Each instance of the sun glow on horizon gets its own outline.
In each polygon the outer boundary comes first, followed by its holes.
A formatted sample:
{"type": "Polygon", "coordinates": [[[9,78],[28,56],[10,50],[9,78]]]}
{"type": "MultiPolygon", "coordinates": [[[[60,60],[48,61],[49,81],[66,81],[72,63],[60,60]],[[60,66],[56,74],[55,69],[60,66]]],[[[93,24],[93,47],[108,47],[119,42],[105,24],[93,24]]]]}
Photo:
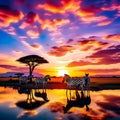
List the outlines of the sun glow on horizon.
{"type": "Polygon", "coordinates": [[[64,74],[68,74],[70,73],[66,70],[59,70],[58,72],[58,76],[64,76],[64,74]]]}

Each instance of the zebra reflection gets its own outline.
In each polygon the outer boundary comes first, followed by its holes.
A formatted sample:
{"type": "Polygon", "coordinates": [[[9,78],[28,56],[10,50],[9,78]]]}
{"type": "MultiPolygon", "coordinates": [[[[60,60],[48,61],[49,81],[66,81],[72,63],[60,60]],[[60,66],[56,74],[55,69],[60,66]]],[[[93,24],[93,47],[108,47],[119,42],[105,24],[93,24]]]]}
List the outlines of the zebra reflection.
{"type": "Polygon", "coordinates": [[[76,107],[83,108],[85,107],[87,112],[88,110],[89,112],[89,105],[91,102],[90,94],[88,95],[87,93],[86,95],[82,92],[79,93],[76,89],[75,96],[77,97],[74,99],[70,98],[67,96],[66,95],[67,99],[67,103],[66,106],[63,106],[64,113],[67,113],[72,107],[76,107]]]}

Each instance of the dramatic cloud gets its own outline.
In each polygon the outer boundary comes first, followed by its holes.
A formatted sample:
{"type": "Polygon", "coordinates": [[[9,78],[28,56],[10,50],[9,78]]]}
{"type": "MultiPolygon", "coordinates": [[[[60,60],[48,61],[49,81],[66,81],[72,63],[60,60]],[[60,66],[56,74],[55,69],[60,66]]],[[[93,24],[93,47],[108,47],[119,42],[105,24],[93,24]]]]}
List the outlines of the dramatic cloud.
{"type": "Polygon", "coordinates": [[[107,20],[109,19],[105,16],[84,16],[80,18],[82,19],[81,20],[86,23],[98,22],[102,22],[107,20]]]}
{"type": "Polygon", "coordinates": [[[101,8],[96,6],[95,4],[89,4],[91,5],[87,5],[79,9],[78,14],[80,16],[92,16],[101,11],[101,8]]]}
{"type": "Polygon", "coordinates": [[[71,51],[75,49],[71,46],[61,46],[59,47],[55,46],[53,47],[52,47],[50,51],[49,50],[48,54],[53,56],[60,57],[65,55],[69,52],[73,52],[71,51]]]}
{"type": "Polygon", "coordinates": [[[10,26],[11,27],[7,27],[7,29],[4,29],[4,31],[11,35],[16,35],[16,32],[14,27],[10,26]]]}
{"type": "Polygon", "coordinates": [[[14,71],[21,71],[25,72],[28,71],[28,67],[19,67],[12,65],[10,65],[0,64],[0,67],[3,68],[14,71]]]}
{"type": "Polygon", "coordinates": [[[115,64],[120,63],[120,47],[117,47],[120,45],[116,46],[112,47],[114,48],[109,48],[105,50],[101,50],[96,52],[91,55],[86,57],[85,60],[90,59],[89,61],[79,60],[81,61],[74,61],[68,64],[68,67],[84,66],[89,65],[101,65],[105,64],[103,65],[115,64]]]}
{"type": "MultiPolygon", "coordinates": [[[[88,68],[92,66],[95,68],[95,66],[101,67],[101,66],[105,67],[108,65],[115,69],[118,63],[119,65],[120,55],[119,51],[120,47],[119,43],[120,39],[119,29],[120,27],[119,21],[120,13],[120,4],[119,0],[109,0],[111,1],[105,0],[99,1],[77,0],[36,0],[32,1],[28,0],[2,0],[0,3],[0,44],[1,52],[0,50],[1,58],[1,64],[10,65],[15,63],[16,65],[15,59],[18,57],[29,54],[40,54],[48,58],[51,62],[51,56],[55,56],[54,64],[50,62],[47,69],[52,66],[66,66],[68,63],[68,67],[72,67],[83,66],[80,68],[88,68]]],[[[42,71],[46,74],[47,72],[42,71]]],[[[118,71],[114,74],[119,73],[118,71]]]]}
{"type": "Polygon", "coordinates": [[[120,34],[111,34],[113,35],[108,35],[103,38],[103,39],[108,40],[113,40],[120,41],[120,34]]]}
{"type": "Polygon", "coordinates": [[[40,34],[40,32],[36,30],[37,31],[33,30],[29,30],[28,29],[27,34],[30,38],[38,38],[40,34]]]}
{"type": "Polygon", "coordinates": [[[98,41],[93,38],[84,39],[86,38],[82,39],[84,40],[79,40],[77,41],[80,47],[80,50],[85,51],[89,51],[93,50],[91,51],[95,50],[94,51],[102,49],[104,47],[110,46],[109,45],[109,43],[101,41],[98,41]]]}
{"type": "Polygon", "coordinates": [[[41,45],[37,43],[31,44],[24,40],[22,40],[21,43],[26,46],[31,50],[37,50],[42,48],[42,46],[41,45]]]}
{"type": "Polygon", "coordinates": [[[20,21],[23,17],[23,13],[17,10],[15,10],[7,6],[0,6],[0,26],[4,27],[8,27],[11,23],[15,23],[19,22],[19,19],[20,21]]]}
{"type": "Polygon", "coordinates": [[[19,51],[21,50],[13,50],[14,53],[18,53],[18,54],[23,52],[19,51]]]}
{"type": "Polygon", "coordinates": [[[89,61],[85,61],[79,60],[81,61],[74,61],[68,64],[67,67],[71,67],[82,66],[94,64],[95,63],[87,62],[89,61]]]}
{"type": "Polygon", "coordinates": [[[58,19],[48,20],[50,19],[42,20],[41,18],[41,25],[42,23],[41,28],[44,29],[48,29],[49,31],[53,31],[57,29],[57,27],[60,27],[65,25],[71,22],[69,21],[71,20],[65,19],[58,19]]]}
{"type": "Polygon", "coordinates": [[[97,23],[99,24],[96,25],[101,26],[105,26],[110,24],[114,21],[112,20],[108,20],[110,19],[97,23]]]}
{"type": "Polygon", "coordinates": [[[93,59],[93,60],[97,58],[97,59],[101,60],[97,63],[100,64],[113,64],[120,63],[120,47],[119,49],[116,45],[116,47],[111,49],[110,48],[108,49],[99,51],[89,56],[86,57],[89,58],[93,59]]]}
{"type": "Polygon", "coordinates": [[[16,70],[20,68],[12,65],[0,65],[0,67],[12,70],[16,70]]]}
{"type": "Polygon", "coordinates": [[[114,3],[114,2],[117,2],[115,1],[112,3],[114,4],[108,5],[106,5],[106,4],[101,7],[102,10],[105,11],[116,11],[116,9],[118,13],[120,11],[120,7],[119,3],[114,3]]]}
{"type": "Polygon", "coordinates": [[[30,24],[36,21],[37,17],[36,13],[32,12],[29,12],[25,17],[25,21],[30,24]]]}
{"type": "Polygon", "coordinates": [[[119,72],[120,70],[120,69],[104,69],[100,68],[102,69],[84,69],[80,70],[80,72],[91,73],[101,74],[102,73],[106,73],[107,70],[107,73],[112,73],[119,72]]]}
{"type": "Polygon", "coordinates": [[[60,0],[62,1],[58,1],[58,3],[53,1],[47,1],[47,2],[43,4],[38,4],[36,7],[36,9],[40,10],[38,9],[43,9],[52,13],[58,13],[62,14],[66,12],[67,11],[72,11],[73,12],[77,10],[78,9],[79,9],[81,1],[79,0],[68,0],[70,1],[66,0],[60,0]]]}
{"type": "Polygon", "coordinates": [[[73,39],[69,39],[66,43],[68,44],[73,42],[74,40],[73,39]]]}

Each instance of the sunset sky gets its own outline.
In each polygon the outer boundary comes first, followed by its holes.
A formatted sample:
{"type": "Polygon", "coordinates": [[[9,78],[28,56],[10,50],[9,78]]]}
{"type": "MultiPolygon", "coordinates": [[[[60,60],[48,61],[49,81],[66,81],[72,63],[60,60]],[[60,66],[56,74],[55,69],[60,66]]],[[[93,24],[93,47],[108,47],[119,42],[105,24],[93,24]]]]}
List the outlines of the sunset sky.
{"type": "Polygon", "coordinates": [[[28,71],[28,67],[24,64],[19,63],[16,60],[23,56],[34,54],[44,57],[49,63],[40,65],[35,68],[35,72],[44,74],[48,74],[57,76],[60,75],[60,72],[68,72],[72,76],[82,76],[85,72],[90,73],[90,75],[120,75],[120,12],[120,0],[0,0],[0,73],[13,72],[21,72],[28,71]]]}

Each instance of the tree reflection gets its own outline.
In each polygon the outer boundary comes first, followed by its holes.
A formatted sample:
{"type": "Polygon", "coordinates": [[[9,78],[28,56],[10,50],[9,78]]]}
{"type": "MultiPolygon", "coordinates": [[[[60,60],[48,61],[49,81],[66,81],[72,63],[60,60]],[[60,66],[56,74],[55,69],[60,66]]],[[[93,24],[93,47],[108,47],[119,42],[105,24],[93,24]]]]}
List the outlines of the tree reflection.
{"type": "Polygon", "coordinates": [[[42,95],[40,96],[39,94],[39,97],[40,97],[44,99],[42,100],[38,100],[35,98],[38,97],[38,96],[36,96],[36,92],[34,95],[34,90],[32,89],[25,88],[19,87],[18,89],[18,93],[21,94],[27,94],[27,99],[26,100],[18,101],[16,104],[17,106],[24,109],[31,110],[35,109],[44,104],[48,101],[47,97],[47,93],[40,94],[42,95]]]}

